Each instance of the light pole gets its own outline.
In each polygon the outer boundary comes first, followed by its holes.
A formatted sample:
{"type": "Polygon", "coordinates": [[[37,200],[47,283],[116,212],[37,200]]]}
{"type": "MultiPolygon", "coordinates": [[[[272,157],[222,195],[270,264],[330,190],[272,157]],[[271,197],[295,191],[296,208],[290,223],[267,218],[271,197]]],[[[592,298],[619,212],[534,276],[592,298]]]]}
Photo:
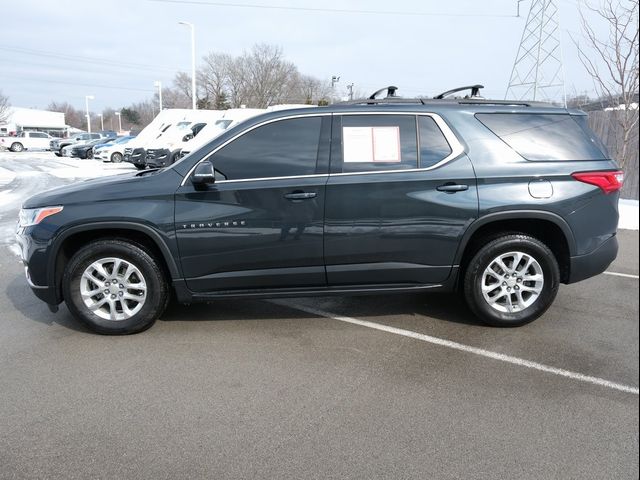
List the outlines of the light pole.
{"type": "Polygon", "coordinates": [[[114,114],[118,117],[119,127],[119,133],[123,132],[122,131],[121,113],[119,112],[114,112],[114,114]]]}
{"type": "Polygon", "coordinates": [[[95,97],[92,95],[86,95],[85,98],[86,113],[87,125],[87,129],[88,133],[91,133],[91,124],[89,110],[89,100],[93,100],[95,97]]]}
{"type": "Polygon", "coordinates": [[[102,113],[98,113],[97,115],[100,119],[101,125],[101,130],[104,131],[104,126],[103,115],[102,113]]]}
{"type": "Polygon", "coordinates": [[[154,86],[158,88],[159,102],[159,111],[162,111],[163,109],[162,94],[162,86],[161,81],[155,81],[154,84],[154,86]]]}
{"type": "Polygon", "coordinates": [[[333,103],[335,96],[335,84],[339,82],[340,80],[340,76],[335,76],[334,74],[331,79],[332,98],[332,102],[330,103],[333,103]]]}
{"type": "Polygon", "coordinates": [[[193,24],[189,22],[183,21],[179,21],[178,23],[186,26],[191,29],[191,50],[192,70],[191,74],[192,80],[192,109],[196,110],[196,66],[195,43],[195,28],[193,24]]]}
{"type": "Polygon", "coordinates": [[[352,101],[353,99],[353,91],[354,83],[352,83],[347,85],[347,88],[349,92],[349,100],[352,101]]]}

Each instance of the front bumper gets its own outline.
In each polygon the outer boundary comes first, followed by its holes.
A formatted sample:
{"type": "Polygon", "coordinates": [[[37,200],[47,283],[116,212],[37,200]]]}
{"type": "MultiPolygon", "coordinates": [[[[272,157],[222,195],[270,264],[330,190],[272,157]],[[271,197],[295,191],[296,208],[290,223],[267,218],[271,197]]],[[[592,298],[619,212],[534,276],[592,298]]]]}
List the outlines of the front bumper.
{"type": "Polygon", "coordinates": [[[146,151],[146,163],[149,167],[154,168],[164,167],[170,164],[171,152],[169,149],[150,149],[146,151]]]}
{"type": "Polygon", "coordinates": [[[99,150],[94,150],[94,156],[93,154],[94,159],[98,160],[102,160],[105,161],[110,160],[109,156],[106,150],[98,149],[99,150]]]}
{"type": "Polygon", "coordinates": [[[617,256],[618,250],[618,241],[615,234],[606,240],[597,248],[588,254],[570,258],[570,274],[568,283],[575,283],[600,274],[605,271],[617,256]]]}
{"type": "Polygon", "coordinates": [[[28,284],[37,298],[52,306],[58,305],[61,301],[54,286],[47,285],[46,256],[46,247],[48,242],[41,242],[25,231],[34,227],[27,227],[27,229],[23,228],[19,228],[16,233],[16,239],[19,246],[21,259],[24,266],[25,276],[28,284]]]}
{"type": "Polygon", "coordinates": [[[123,158],[125,162],[133,163],[132,164],[141,166],[146,164],[146,152],[144,148],[140,148],[130,149],[126,149],[123,158]]]}

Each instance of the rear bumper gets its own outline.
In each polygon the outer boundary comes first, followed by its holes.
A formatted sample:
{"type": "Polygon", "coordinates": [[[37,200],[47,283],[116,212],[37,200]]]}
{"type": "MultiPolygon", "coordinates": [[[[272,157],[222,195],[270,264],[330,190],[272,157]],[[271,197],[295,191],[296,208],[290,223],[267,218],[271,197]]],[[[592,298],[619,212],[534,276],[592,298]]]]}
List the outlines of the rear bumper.
{"type": "Polygon", "coordinates": [[[617,256],[618,250],[618,241],[615,234],[605,241],[596,249],[588,254],[570,258],[570,274],[568,283],[575,283],[597,275],[605,271],[617,256]]]}

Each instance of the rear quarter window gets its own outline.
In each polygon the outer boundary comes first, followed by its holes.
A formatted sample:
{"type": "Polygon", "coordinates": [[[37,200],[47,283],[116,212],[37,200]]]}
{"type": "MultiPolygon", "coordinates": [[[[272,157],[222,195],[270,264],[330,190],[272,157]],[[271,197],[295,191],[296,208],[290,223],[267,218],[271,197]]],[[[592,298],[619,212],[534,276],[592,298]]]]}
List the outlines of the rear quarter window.
{"type": "Polygon", "coordinates": [[[475,114],[477,119],[525,159],[533,161],[562,161],[601,160],[609,158],[605,148],[595,134],[588,127],[583,117],[578,117],[567,114],[538,114],[492,113],[490,114],[475,114]]]}

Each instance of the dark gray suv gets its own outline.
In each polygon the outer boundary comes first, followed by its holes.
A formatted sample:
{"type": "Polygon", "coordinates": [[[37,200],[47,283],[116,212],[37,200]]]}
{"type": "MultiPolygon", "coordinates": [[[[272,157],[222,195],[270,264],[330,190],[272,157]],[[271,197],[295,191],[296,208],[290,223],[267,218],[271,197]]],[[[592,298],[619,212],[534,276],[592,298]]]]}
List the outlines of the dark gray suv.
{"type": "Polygon", "coordinates": [[[99,333],[131,333],[147,329],[164,311],[172,291],[180,302],[210,301],[232,297],[273,297],[406,292],[461,291],[474,314],[493,326],[519,326],[539,317],[553,302],[560,283],[574,283],[603,272],[617,255],[618,198],[624,175],[589,128],[584,113],[544,104],[484,100],[473,96],[467,98],[403,99],[393,96],[325,107],[272,112],[253,118],[233,128],[169,167],[78,183],[36,195],[24,203],[17,232],[27,277],[34,292],[55,311],[63,300],[75,316],[99,333]]]}

